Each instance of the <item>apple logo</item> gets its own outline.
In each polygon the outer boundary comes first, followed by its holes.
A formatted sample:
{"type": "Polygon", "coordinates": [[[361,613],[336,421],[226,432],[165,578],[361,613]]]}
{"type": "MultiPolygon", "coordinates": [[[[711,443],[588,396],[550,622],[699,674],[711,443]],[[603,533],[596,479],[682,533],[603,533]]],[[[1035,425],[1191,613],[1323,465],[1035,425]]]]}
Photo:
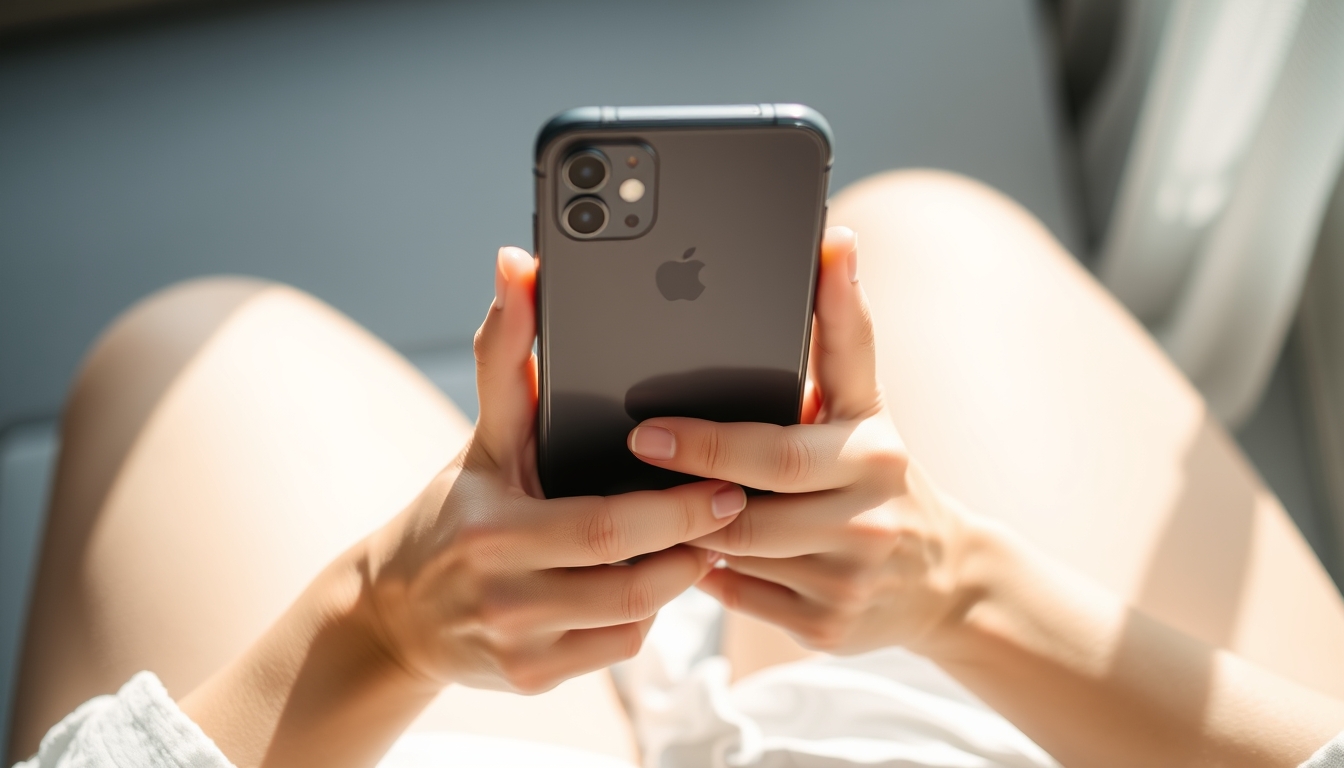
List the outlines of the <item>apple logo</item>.
{"type": "Polygon", "coordinates": [[[706,286],[700,282],[699,272],[705,266],[704,262],[697,260],[690,260],[696,249],[692,247],[684,252],[680,261],[674,260],[662,263],[656,271],[656,284],[663,297],[669,301],[684,300],[693,301],[701,295],[706,286]]]}

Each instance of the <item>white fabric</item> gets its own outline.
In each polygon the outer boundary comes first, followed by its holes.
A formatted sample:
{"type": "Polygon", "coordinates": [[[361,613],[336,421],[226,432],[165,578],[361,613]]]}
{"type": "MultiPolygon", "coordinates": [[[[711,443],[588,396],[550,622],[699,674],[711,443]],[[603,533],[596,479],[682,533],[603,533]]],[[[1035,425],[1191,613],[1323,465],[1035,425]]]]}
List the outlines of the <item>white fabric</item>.
{"type": "Polygon", "coordinates": [[[116,768],[134,766],[141,768],[232,768],[232,764],[198,726],[183,713],[152,673],[142,672],[133,677],[113,696],[98,696],[85,703],[45,734],[36,757],[19,764],[18,768],[116,768]]]}
{"type": "MultiPolygon", "coordinates": [[[[99,696],[85,703],[51,729],[43,739],[37,755],[15,768],[235,768],[209,737],[177,706],[154,674],[142,671],[125,684],[115,696],[99,696]]],[[[540,743],[455,733],[414,733],[402,736],[381,762],[378,768],[516,768],[634,768],[629,763],[600,755],[540,743]]]]}
{"type": "MultiPolygon", "coordinates": [[[[731,685],[729,664],[715,648],[722,611],[713,599],[693,589],[663,609],[640,655],[613,670],[623,697],[631,709],[647,768],[838,768],[842,766],[969,768],[1057,768],[1057,764],[1033,742],[927,660],[896,648],[854,657],[807,661],[770,668],[731,685]]],[[[21,768],[109,768],[119,766],[230,768],[230,763],[207,736],[176,706],[156,677],[142,671],[113,696],[95,697],[47,733],[38,755],[21,768]]],[[[545,744],[456,733],[416,733],[403,735],[380,764],[380,768],[518,768],[541,765],[557,768],[632,768],[620,760],[545,744]]]]}
{"type": "Polygon", "coordinates": [[[716,601],[693,589],[662,609],[640,655],[615,669],[617,684],[631,709],[647,768],[837,768],[841,766],[1057,768],[1057,764],[1047,753],[927,660],[898,648],[852,657],[805,661],[769,668],[731,685],[729,663],[707,646],[695,654],[696,640],[714,636],[721,612],[716,601]]]}
{"type": "Polygon", "coordinates": [[[581,750],[534,742],[470,734],[439,732],[418,732],[403,735],[379,764],[378,768],[635,768],[632,764],[622,760],[581,750]]]}
{"type": "MultiPolygon", "coordinates": [[[[929,662],[905,651],[889,650],[852,658],[810,661],[770,668],[729,686],[730,668],[715,646],[722,611],[713,599],[693,589],[663,609],[640,655],[613,671],[629,706],[650,768],[686,768],[896,766],[1057,768],[1045,752],[929,662]]],[[[49,731],[37,756],[20,768],[109,768],[119,766],[230,768],[231,764],[208,737],[177,707],[154,675],[142,671],[113,696],[96,697],[49,731]]],[[[516,768],[544,765],[554,768],[632,768],[612,758],[539,743],[455,733],[412,733],[401,737],[381,763],[379,768],[516,768]]]]}
{"type": "MultiPolygon", "coordinates": [[[[841,766],[971,768],[1058,768],[1044,751],[928,661],[896,648],[852,658],[808,661],[766,669],[731,686],[729,664],[715,649],[722,612],[714,600],[693,589],[663,609],[640,655],[614,670],[623,697],[629,704],[648,768],[837,768],[841,766]]],[[[38,755],[20,768],[111,768],[115,766],[231,768],[231,764],[208,737],[176,706],[154,674],[142,671],[113,696],[100,696],[86,703],[46,734],[38,755]]],[[[544,765],[554,768],[632,768],[621,760],[545,744],[456,733],[415,733],[403,735],[380,764],[380,768],[516,768],[544,765]]]]}
{"type": "Polygon", "coordinates": [[[1299,768],[1344,768],[1344,733],[1341,733],[1317,751],[1312,757],[1300,764],[1299,768]]]}

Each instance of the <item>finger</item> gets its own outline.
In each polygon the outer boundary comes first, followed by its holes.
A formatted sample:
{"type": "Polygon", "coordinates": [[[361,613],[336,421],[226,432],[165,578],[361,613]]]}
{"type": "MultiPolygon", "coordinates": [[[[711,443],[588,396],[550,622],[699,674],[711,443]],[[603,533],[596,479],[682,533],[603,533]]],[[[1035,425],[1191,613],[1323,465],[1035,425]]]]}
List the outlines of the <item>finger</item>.
{"type": "Polygon", "coordinates": [[[737,573],[783,586],[813,602],[830,605],[847,602],[855,596],[859,582],[853,577],[856,571],[855,566],[850,563],[828,555],[804,555],[806,556],[780,558],[723,556],[726,566],[737,573]]]}
{"type": "Polygon", "coordinates": [[[878,494],[867,489],[855,487],[803,494],[764,495],[751,498],[745,510],[726,526],[691,541],[691,545],[732,555],[774,558],[789,558],[820,553],[848,551],[861,544],[862,533],[873,523],[864,520],[861,527],[855,523],[881,503],[878,494]]]}
{"type": "Polygon", "coordinates": [[[820,607],[784,586],[726,569],[713,569],[698,583],[698,588],[715,598],[728,609],[740,612],[776,625],[799,637],[806,637],[813,626],[821,622],[824,617],[820,607]]]}
{"type": "Polygon", "coordinates": [[[633,657],[639,650],[654,620],[652,616],[639,622],[607,627],[573,630],[565,633],[554,645],[542,652],[534,654],[519,664],[510,679],[516,690],[523,693],[538,693],[546,691],[571,678],[606,667],[633,657]]]}
{"type": "Polygon", "coordinates": [[[525,499],[526,511],[513,522],[518,534],[515,550],[536,569],[588,566],[618,562],[649,553],[657,552],[705,535],[726,525],[746,506],[746,495],[739,486],[721,481],[703,481],[660,491],[642,491],[606,497],[574,497],[545,500],[525,499]]]}
{"type": "Polygon", "coordinates": [[[857,234],[845,227],[831,227],[826,230],[821,249],[821,265],[817,290],[814,329],[813,362],[823,403],[819,420],[843,421],[867,416],[881,406],[881,399],[876,374],[874,334],[870,309],[865,295],[857,280],[857,234]]]}
{"type": "Polygon", "coordinates": [[[757,489],[795,493],[845,486],[859,479],[863,468],[854,461],[855,453],[848,445],[856,427],[850,424],[782,426],[750,422],[722,423],[686,418],[662,417],[643,421],[628,435],[628,448],[645,463],[679,472],[725,480],[757,489]]]}
{"type": "Polygon", "coordinates": [[[529,596],[529,609],[515,612],[520,622],[535,629],[583,629],[631,623],[651,617],[663,606],[700,580],[713,565],[704,549],[680,546],[643,558],[633,565],[605,565],[567,569],[553,569],[539,574],[529,596]]]}
{"type": "Polygon", "coordinates": [[[534,427],[536,401],[536,373],[532,349],[535,332],[534,290],[536,274],[535,260],[523,250],[514,246],[499,249],[496,266],[496,298],[474,340],[480,410],[473,447],[481,449],[500,467],[516,459],[529,439],[534,427]]]}

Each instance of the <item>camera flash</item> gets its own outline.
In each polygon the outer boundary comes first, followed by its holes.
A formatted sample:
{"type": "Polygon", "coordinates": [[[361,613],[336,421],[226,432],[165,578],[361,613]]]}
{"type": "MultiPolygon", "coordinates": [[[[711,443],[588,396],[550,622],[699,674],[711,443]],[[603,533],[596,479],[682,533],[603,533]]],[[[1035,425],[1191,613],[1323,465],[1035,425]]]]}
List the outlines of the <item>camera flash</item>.
{"type": "Polygon", "coordinates": [[[634,203],[640,200],[644,196],[645,190],[645,185],[638,179],[632,178],[626,180],[619,185],[619,195],[621,199],[628,203],[634,203]]]}

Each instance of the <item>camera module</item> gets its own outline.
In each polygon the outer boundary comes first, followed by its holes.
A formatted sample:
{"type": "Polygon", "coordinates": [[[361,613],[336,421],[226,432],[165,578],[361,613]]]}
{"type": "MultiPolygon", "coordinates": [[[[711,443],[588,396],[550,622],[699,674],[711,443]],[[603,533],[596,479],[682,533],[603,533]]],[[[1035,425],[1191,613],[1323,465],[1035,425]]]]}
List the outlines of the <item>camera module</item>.
{"type": "Polygon", "coordinates": [[[578,198],[570,203],[564,210],[561,219],[566,229],[575,237],[588,238],[595,236],[605,228],[608,218],[607,206],[598,198],[578,198]]]}
{"type": "Polygon", "coordinates": [[[588,149],[575,154],[568,159],[563,170],[563,175],[568,184],[575,189],[581,191],[595,191],[603,185],[609,175],[607,161],[604,155],[596,150],[588,149]]]}

